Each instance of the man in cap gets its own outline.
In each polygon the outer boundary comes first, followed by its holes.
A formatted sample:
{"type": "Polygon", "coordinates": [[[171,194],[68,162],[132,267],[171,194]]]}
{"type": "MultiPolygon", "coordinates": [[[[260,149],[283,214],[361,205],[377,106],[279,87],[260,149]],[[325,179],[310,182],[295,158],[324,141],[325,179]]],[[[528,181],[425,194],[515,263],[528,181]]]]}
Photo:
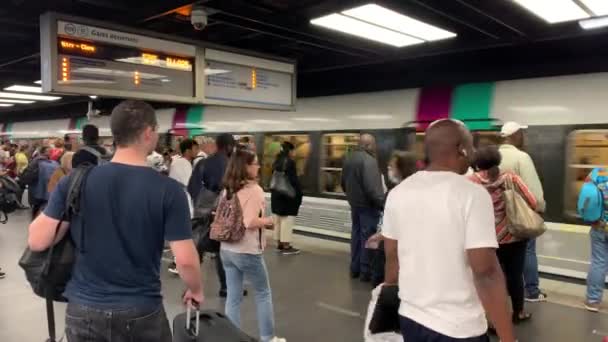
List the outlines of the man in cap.
{"type": "MultiPolygon", "coordinates": [[[[520,176],[535,197],[538,204],[537,208],[539,212],[544,212],[546,204],[544,198],[542,185],[532,159],[529,154],[523,151],[524,143],[525,139],[524,132],[528,127],[515,122],[506,122],[501,129],[501,135],[504,140],[503,144],[499,148],[502,158],[500,169],[503,171],[510,171],[520,176]]],[[[538,262],[536,252],[536,240],[533,239],[528,242],[524,272],[524,276],[526,295],[526,301],[533,302],[545,301],[547,297],[546,293],[542,292],[539,287],[538,262]]]]}

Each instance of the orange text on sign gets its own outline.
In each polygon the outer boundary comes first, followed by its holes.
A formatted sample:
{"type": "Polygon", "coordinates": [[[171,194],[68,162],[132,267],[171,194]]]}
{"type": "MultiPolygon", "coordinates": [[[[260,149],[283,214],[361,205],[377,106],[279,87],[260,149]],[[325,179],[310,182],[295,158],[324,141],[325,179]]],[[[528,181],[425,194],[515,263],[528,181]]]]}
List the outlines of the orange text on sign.
{"type": "Polygon", "coordinates": [[[187,69],[191,67],[190,61],[186,59],[177,58],[173,57],[166,57],[166,65],[169,67],[173,67],[178,68],[187,69]]]}
{"type": "Polygon", "coordinates": [[[88,44],[84,43],[77,43],[64,40],[60,40],[61,47],[65,49],[78,50],[89,53],[95,53],[97,48],[93,45],[88,44]]]}

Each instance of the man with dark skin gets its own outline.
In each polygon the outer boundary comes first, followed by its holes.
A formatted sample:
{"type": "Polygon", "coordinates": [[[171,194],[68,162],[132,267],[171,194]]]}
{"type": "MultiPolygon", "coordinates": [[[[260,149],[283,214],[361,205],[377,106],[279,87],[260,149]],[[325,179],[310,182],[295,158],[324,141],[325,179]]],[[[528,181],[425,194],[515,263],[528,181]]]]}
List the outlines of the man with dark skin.
{"type": "Polygon", "coordinates": [[[502,342],[516,342],[509,311],[506,304],[507,296],[505,281],[496,256],[496,243],[491,199],[484,189],[468,182],[462,175],[466,173],[473,155],[473,138],[462,122],[448,119],[435,122],[426,130],[425,149],[429,162],[427,169],[411,176],[391,191],[386,204],[383,231],[386,255],[386,270],[385,285],[399,285],[401,326],[405,340],[425,341],[468,341],[475,342],[490,341],[485,334],[487,328],[484,312],[493,324],[502,342]]]}

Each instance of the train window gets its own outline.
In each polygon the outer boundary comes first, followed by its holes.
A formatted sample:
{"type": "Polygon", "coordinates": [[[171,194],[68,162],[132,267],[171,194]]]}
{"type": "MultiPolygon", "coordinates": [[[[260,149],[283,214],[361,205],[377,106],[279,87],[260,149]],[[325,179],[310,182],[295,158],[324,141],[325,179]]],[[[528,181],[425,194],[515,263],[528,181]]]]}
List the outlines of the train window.
{"type": "Polygon", "coordinates": [[[474,144],[476,148],[486,146],[493,145],[497,146],[501,144],[501,139],[499,132],[491,131],[476,131],[478,132],[473,132],[474,144]]]}
{"type": "Polygon", "coordinates": [[[252,150],[257,152],[257,148],[255,142],[255,137],[252,135],[235,135],[235,139],[237,140],[238,144],[247,146],[252,150]]]}
{"type": "Polygon", "coordinates": [[[581,130],[570,133],[568,140],[568,148],[566,178],[565,200],[564,204],[566,214],[572,216],[576,216],[576,209],[578,196],[585,179],[592,169],[599,167],[608,167],[608,130],[581,130]]]}
{"type": "Polygon", "coordinates": [[[320,184],[322,193],[336,195],[343,195],[344,192],[341,186],[342,169],[344,159],[352,149],[358,145],[360,135],[356,133],[341,133],[339,134],[327,134],[323,135],[322,143],[323,141],[321,160],[321,173],[320,184]]]}
{"type": "Polygon", "coordinates": [[[308,135],[304,134],[278,134],[274,135],[266,135],[264,139],[263,158],[262,162],[261,177],[262,185],[264,189],[268,190],[273,170],[272,166],[277,156],[281,150],[281,144],[286,141],[287,141],[293,144],[295,148],[295,155],[296,171],[301,183],[304,188],[306,183],[302,180],[306,172],[306,168],[310,154],[310,139],[308,135]]]}

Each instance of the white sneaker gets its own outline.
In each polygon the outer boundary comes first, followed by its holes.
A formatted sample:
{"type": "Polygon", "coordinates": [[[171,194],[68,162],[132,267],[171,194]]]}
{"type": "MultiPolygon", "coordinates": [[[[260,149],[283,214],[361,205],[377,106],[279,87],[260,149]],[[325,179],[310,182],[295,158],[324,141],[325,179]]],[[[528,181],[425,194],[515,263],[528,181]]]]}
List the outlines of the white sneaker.
{"type": "Polygon", "coordinates": [[[286,342],[286,339],[285,338],[281,338],[274,336],[276,337],[274,337],[268,342],[286,342]]]}

